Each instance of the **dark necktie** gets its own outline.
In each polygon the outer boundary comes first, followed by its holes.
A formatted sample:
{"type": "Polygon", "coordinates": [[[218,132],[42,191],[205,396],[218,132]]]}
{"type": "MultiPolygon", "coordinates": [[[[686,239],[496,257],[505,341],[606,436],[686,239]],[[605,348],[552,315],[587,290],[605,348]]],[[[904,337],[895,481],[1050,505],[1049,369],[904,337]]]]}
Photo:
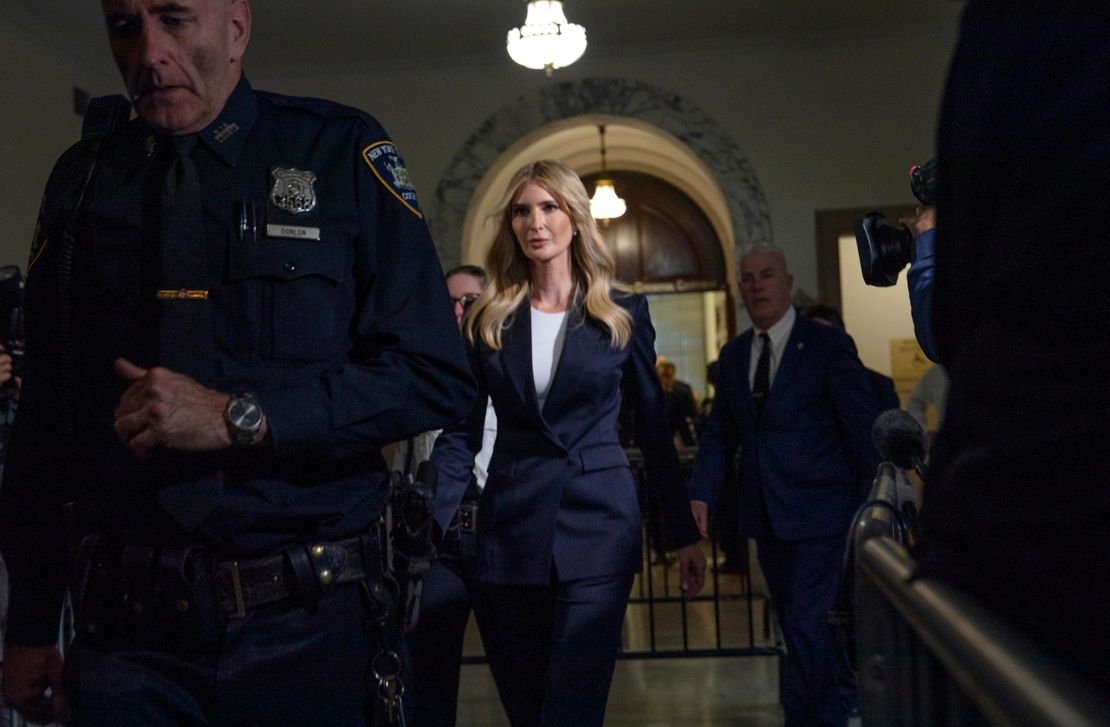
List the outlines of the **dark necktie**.
{"type": "Polygon", "coordinates": [[[761,332],[759,336],[761,343],[761,348],[752,385],[752,394],[756,405],[757,415],[761,415],[770,389],[770,341],[767,332],[761,332]]]}
{"type": "MultiPolygon", "coordinates": [[[[167,166],[161,189],[160,234],[160,281],[157,295],[160,312],[158,365],[186,375],[203,384],[212,386],[215,367],[211,303],[208,296],[207,248],[199,178],[193,152],[197,144],[196,135],[169,136],[167,166]]],[[[207,456],[200,454],[175,455],[167,452],[160,460],[158,501],[188,531],[195,529],[216,506],[222,489],[222,477],[207,456]]]]}
{"type": "Polygon", "coordinates": [[[211,305],[208,299],[208,266],[200,185],[196,165],[192,155],[197,143],[196,135],[168,137],[172,155],[163,181],[161,197],[160,252],[161,283],[157,294],[161,311],[158,363],[167,368],[187,375],[207,385],[211,385],[214,360],[211,305]]]}

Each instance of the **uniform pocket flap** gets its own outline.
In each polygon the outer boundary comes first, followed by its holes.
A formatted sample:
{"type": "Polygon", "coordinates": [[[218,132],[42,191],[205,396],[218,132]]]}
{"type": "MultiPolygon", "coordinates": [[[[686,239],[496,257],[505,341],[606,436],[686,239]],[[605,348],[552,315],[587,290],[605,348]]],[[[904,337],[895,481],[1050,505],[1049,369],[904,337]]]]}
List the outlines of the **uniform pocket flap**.
{"type": "Polygon", "coordinates": [[[581,450],[580,454],[583,472],[599,470],[616,467],[628,467],[628,460],[623,449],[618,444],[602,444],[600,445],[592,445],[581,450]]]}
{"type": "Polygon", "coordinates": [[[265,238],[260,241],[232,246],[228,270],[232,281],[248,278],[264,278],[282,281],[288,281],[311,276],[323,277],[334,282],[342,280],[345,272],[344,267],[347,256],[340,243],[321,241],[305,241],[265,238]]]}

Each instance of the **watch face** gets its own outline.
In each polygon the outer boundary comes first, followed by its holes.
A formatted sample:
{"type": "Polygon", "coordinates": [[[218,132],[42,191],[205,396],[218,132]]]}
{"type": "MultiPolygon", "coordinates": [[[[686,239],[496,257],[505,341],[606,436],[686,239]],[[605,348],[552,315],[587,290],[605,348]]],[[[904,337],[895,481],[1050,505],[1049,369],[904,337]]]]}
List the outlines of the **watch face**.
{"type": "Polygon", "coordinates": [[[247,398],[235,398],[229,403],[227,414],[229,421],[235,429],[247,432],[256,432],[261,423],[261,409],[254,400],[247,398]]]}

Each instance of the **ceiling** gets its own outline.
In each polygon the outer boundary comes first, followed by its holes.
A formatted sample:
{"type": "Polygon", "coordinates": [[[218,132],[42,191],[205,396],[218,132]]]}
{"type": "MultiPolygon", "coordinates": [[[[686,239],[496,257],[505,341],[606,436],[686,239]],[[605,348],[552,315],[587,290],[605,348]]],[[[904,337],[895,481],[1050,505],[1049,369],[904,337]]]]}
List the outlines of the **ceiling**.
{"type": "MultiPolygon", "coordinates": [[[[254,18],[250,55],[252,63],[271,71],[340,66],[416,67],[463,61],[471,63],[509,62],[504,49],[507,29],[524,23],[525,0],[251,0],[254,18]]],[[[587,54],[601,55],[749,42],[759,38],[796,34],[848,34],[884,28],[903,28],[907,33],[933,22],[950,24],[963,4],[952,0],[918,0],[909,3],[886,0],[563,0],[568,20],[586,26],[589,43],[587,54]]],[[[0,13],[78,60],[108,67],[99,4],[93,0],[2,0],[0,13]]]]}

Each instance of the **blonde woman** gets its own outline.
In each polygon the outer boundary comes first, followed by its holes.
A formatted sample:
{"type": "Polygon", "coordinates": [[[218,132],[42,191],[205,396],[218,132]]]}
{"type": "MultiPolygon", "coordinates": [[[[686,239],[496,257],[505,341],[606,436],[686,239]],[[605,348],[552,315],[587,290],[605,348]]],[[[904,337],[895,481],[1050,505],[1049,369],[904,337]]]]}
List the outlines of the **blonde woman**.
{"type": "Polygon", "coordinates": [[[601,725],[632,580],[641,567],[641,528],[636,487],[615,429],[623,395],[631,398],[637,412],[637,435],[647,463],[648,484],[662,496],[672,547],[679,549],[681,588],[688,599],[704,584],[705,565],[673,443],[663,418],[662,392],[654,370],[654,334],[644,297],[617,291],[613,279],[614,264],[590,212],[588,195],[578,175],[558,161],[539,161],[515,173],[498,208],[498,230],[486,262],[489,284],[462,321],[480,396],[470,417],[441,435],[432,458],[441,468],[436,518],[445,529],[471,477],[474,456],[480,449],[487,396],[497,412],[499,428],[477,517],[479,587],[474,609],[501,700],[514,727],[537,725],[601,725]]]}

